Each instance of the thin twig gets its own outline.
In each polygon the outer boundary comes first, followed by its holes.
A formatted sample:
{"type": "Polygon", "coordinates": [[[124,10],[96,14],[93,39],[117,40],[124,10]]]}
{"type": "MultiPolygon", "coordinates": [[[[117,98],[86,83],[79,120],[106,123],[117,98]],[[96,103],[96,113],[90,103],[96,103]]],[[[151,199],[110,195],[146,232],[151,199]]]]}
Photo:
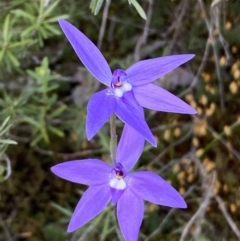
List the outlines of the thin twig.
{"type": "Polygon", "coordinates": [[[174,47],[174,46],[177,41],[178,36],[181,29],[182,29],[181,26],[183,18],[187,11],[186,12],[188,5],[189,7],[189,1],[187,0],[182,0],[182,2],[178,5],[180,5],[179,9],[181,9],[181,10],[180,14],[178,14],[176,23],[174,27],[175,27],[175,30],[172,40],[169,45],[168,50],[170,53],[171,51],[174,47]]]}
{"type": "Polygon", "coordinates": [[[161,158],[169,151],[174,147],[178,146],[179,145],[185,141],[189,138],[190,138],[193,132],[193,125],[192,125],[188,132],[181,138],[167,147],[167,148],[158,155],[149,163],[148,168],[152,169],[150,168],[156,163],[158,163],[161,158]]]}
{"type": "Polygon", "coordinates": [[[102,43],[103,38],[104,36],[106,25],[106,23],[108,15],[109,9],[111,2],[111,0],[106,0],[106,2],[104,8],[102,20],[99,34],[98,41],[97,45],[99,49],[101,49],[102,43]]]}
{"type": "Polygon", "coordinates": [[[228,212],[221,198],[219,197],[221,196],[216,195],[215,198],[219,205],[219,207],[228,223],[231,228],[238,238],[239,240],[240,238],[240,231],[228,212]]]}
{"type": "Polygon", "coordinates": [[[149,32],[149,28],[151,20],[153,10],[153,6],[154,0],[149,0],[147,15],[147,19],[145,23],[142,36],[139,39],[136,45],[134,53],[134,61],[139,61],[140,57],[141,57],[140,52],[141,47],[147,42],[147,40],[149,32]]]}
{"type": "Polygon", "coordinates": [[[227,60],[228,64],[231,58],[231,54],[229,50],[229,45],[225,38],[223,36],[221,32],[220,21],[220,9],[219,4],[217,4],[212,7],[211,8],[215,22],[215,24],[218,34],[220,43],[221,43],[225,53],[227,60]]]}
{"type": "Polygon", "coordinates": [[[50,156],[55,156],[60,157],[64,159],[70,159],[80,157],[90,156],[89,155],[102,153],[106,150],[103,148],[95,150],[83,150],[78,152],[70,153],[61,153],[43,149],[38,146],[34,146],[34,150],[43,155],[50,156]]]}
{"type": "MultiPolygon", "coordinates": [[[[223,83],[222,80],[220,70],[218,53],[215,42],[217,42],[216,41],[213,34],[213,28],[212,23],[207,17],[207,15],[204,4],[202,0],[198,0],[200,7],[205,16],[205,21],[207,28],[209,32],[210,40],[211,41],[214,54],[215,60],[215,65],[218,79],[219,87],[220,100],[222,112],[223,111],[225,110],[224,95],[223,83]]],[[[211,13],[212,15],[212,12],[211,13]]]]}
{"type": "Polygon", "coordinates": [[[183,231],[179,240],[179,241],[183,241],[186,240],[186,237],[191,227],[196,220],[197,218],[202,217],[204,213],[205,213],[208,206],[211,198],[212,190],[213,189],[216,178],[216,173],[214,172],[213,171],[211,185],[209,187],[206,191],[205,194],[205,196],[200,206],[197,211],[191,218],[186,225],[183,231]]]}
{"type": "Polygon", "coordinates": [[[198,83],[200,74],[201,74],[207,62],[208,54],[209,56],[210,43],[211,42],[207,41],[205,47],[204,54],[200,65],[198,69],[197,73],[194,78],[190,86],[185,90],[178,95],[179,97],[183,97],[184,96],[190,92],[195,88],[198,83]]]}

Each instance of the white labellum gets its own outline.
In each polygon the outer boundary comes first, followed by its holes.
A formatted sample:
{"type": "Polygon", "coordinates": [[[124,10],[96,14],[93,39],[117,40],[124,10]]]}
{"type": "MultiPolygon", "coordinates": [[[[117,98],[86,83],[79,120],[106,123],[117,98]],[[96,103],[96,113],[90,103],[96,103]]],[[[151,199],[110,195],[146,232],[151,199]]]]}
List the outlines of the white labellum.
{"type": "Polygon", "coordinates": [[[127,185],[125,180],[123,179],[118,180],[117,178],[113,178],[112,180],[111,178],[110,184],[109,182],[110,187],[120,190],[121,190],[125,189],[127,185]]]}
{"type": "Polygon", "coordinates": [[[114,92],[117,97],[122,97],[123,95],[123,91],[121,89],[117,88],[113,90],[115,91],[114,92]]]}
{"type": "Polygon", "coordinates": [[[128,83],[124,83],[122,87],[122,90],[125,92],[132,90],[132,85],[128,83]]]}

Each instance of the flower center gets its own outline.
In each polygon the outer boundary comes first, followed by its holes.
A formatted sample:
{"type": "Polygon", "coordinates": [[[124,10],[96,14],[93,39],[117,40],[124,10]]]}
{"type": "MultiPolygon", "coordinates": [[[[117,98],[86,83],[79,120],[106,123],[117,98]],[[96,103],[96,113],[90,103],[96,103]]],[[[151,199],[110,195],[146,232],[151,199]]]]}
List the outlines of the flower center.
{"type": "Polygon", "coordinates": [[[111,187],[118,190],[122,190],[126,188],[127,184],[125,180],[124,181],[125,172],[122,165],[119,163],[117,163],[113,169],[111,175],[109,184],[110,186],[111,187]]]}
{"type": "Polygon", "coordinates": [[[127,82],[122,80],[122,76],[123,77],[127,75],[124,71],[120,69],[116,69],[113,73],[112,81],[111,82],[111,86],[113,90],[114,95],[118,97],[122,97],[124,93],[132,90],[132,86],[131,84],[127,82]]]}

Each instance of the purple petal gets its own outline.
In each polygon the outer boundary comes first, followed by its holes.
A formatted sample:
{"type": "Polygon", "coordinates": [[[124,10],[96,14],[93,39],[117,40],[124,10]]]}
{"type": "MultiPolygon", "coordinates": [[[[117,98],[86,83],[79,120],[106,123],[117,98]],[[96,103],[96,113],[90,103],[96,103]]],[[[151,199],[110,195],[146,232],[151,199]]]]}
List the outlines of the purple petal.
{"type": "Polygon", "coordinates": [[[114,112],[116,107],[116,100],[114,96],[112,95],[108,95],[108,89],[105,89],[94,94],[91,98],[88,103],[87,110],[86,131],[88,140],[89,140],[95,135],[114,112]]]}
{"type": "Polygon", "coordinates": [[[190,54],[184,54],[180,55],[177,55],[167,56],[151,59],[140,61],[136,63],[131,66],[125,71],[128,75],[123,79],[126,80],[134,86],[142,85],[148,83],[149,83],[161,77],[193,58],[196,55],[190,54]]]}
{"type": "Polygon", "coordinates": [[[121,197],[125,190],[124,189],[120,190],[115,188],[111,188],[112,201],[112,205],[115,205],[118,201],[120,197],[121,197]]]}
{"type": "Polygon", "coordinates": [[[124,127],[120,141],[117,148],[116,159],[117,163],[121,163],[126,171],[130,171],[131,170],[138,160],[143,150],[144,144],[144,140],[145,140],[142,135],[141,135],[136,131],[128,125],[126,124],[124,127]]]}
{"type": "Polygon", "coordinates": [[[111,198],[110,186],[106,185],[96,185],[98,186],[93,186],[89,187],[80,200],[77,205],[70,221],[67,232],[71,232],[79,228],[88,222],[104,210],[104,209],[108,204],[111,198]]]}
{"type": "Polygon", "coordinates": [[[132,193],[130,189],[128,188],[127,188],[124,193],[119,200],[117,204],[117,216],[120,228],[124,238],[127,241],[137,241],[138,239],[138,235],[143,218],[144,211],[144,207],[143,200],[132,193]]]}
{"type": "Polygon", "coordinates": [[[84,34],[71,24],[65,20],[61,19],[60,18],[59,23],[63,31],[74,49],[76,53],[82,62],[85,66],[91,73],[94,77],[104,84],[108,86],[110,86],[111,81],[112,77],[112,73],[109,66],[104,57],[99,50],[84,34]]]}
{"type": "MultiPolygon", "coordinates": [[[[115,112],[118,117],[126,124],[127,124],[138,132],[148,141],[154,146],[156,147],[156,141],[151,132],[146,122],[143,117],[143,112],[142,107],[141,107],[137,104],[135,99],[129,95],[128,98],[117,98],[117,107],[115,112]]],[[[126,95],[125,93],[124,96],[126,95]]]]}
{"type": "Polygon", "coordinates": [[[137,86],[133,89],[133,91],[135,98],[139,104],[140,105],[146,108],[148,108],[154,110],[168,112],[178,113],[189,114],[196,114],[197,112],[190,106],[176,96],[172,94],[166,90],[156,85],[152,84],[145,84],[147,85],[137,86]]]}
{"type": "Polygon", "coordinates": [[[80,160],[70,161],[59,164],[56,165],[51,168],[51,171],[56,175],[60,177],[69,181],[86,185],[97,185],[107,183],[109,182],[109,175],[112,169],[109,165],[97,159],[87,159],[83,160],[80,160]]]}
{"type": "Polygon", "coordinates": [[[142,171],[142,172],[131,173],[127,175],[131,178],[130,185],[131,190],[138,196],[143,199],[156,204],[177,208],[186,208],[187,206],[184,200],[180,194],[166,181],[161,178],[161,177],[154,173],[146,171],[142,171]]]}

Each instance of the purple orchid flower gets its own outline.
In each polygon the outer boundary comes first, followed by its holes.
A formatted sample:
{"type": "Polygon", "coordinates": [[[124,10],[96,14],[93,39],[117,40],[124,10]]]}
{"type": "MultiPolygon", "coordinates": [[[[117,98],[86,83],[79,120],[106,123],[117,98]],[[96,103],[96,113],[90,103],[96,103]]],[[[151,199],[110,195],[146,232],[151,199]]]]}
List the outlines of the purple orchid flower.
{"type": "Polygon", "coordinates": [[[144,139],[140,134],[130,127],[125,125],[121,139],[117,149],[116,162],[112,167],[99,159],[90,159],[70,161],[52,166],[51,171],[58,176],[69,181],[90,186],[79,201],[71,218],[68,228],[69,233],[81,227],[103,211],[111,199],[113,205],[117,203],[117,217],[121,231],[126,241],[137,241],[139,230],[143,219],[144,209],[143,199],[153,203],[170,207],[179,208],[186,208],[187,206],[181,195],[167,182],[155,173],[147,171],[141,171],[133,173],[129,172],[134,166],[142,152],[144,144],[144,139]]]}
{"type": "Polygon", "coordinates": [[[59,23],[62,29],[81,61],[94,77],[108,87],[107,88],[94,94],[89,101],[87,109],[86,133],[89,141],[100,129],[109,118],[114,113],[126,124],[132,127],[142,135],[154,146],[156,146],[156,141],[144,119],[142,106],[153,110],[187,114],[196,114],[195,110],[180,99],[164,89],[156,85],[149,83],[168,73],[194,57],[194,54],[187,54],[167,56],[163,57],[140,61],[134,64],[125,70],[117,69],[112,73],[110,68],[104,57],[96,46],[81,32],[71,24],[65,20],[61,19],[59,23]]]}

